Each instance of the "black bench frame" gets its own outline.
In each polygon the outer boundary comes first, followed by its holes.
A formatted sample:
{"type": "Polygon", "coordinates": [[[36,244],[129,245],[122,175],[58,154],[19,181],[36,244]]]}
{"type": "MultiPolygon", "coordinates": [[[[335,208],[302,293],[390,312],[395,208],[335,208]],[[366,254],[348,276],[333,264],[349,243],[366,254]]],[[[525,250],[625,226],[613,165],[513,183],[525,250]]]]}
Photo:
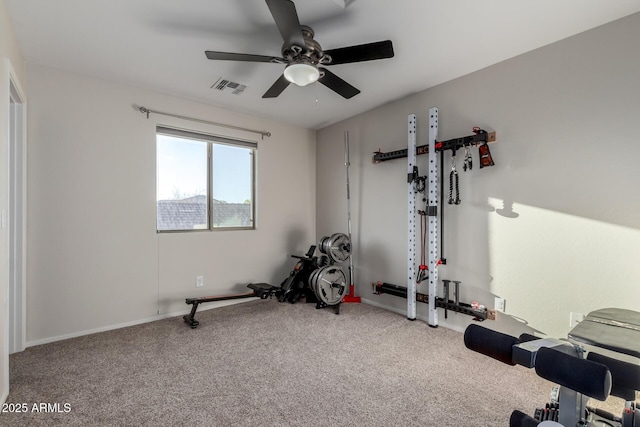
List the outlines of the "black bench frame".
{"type": "Polygon", "coordinates": [[[186,298],[185,303],[192,306],[190,313],[183,316],[184,321],[189,324],[192,329],[198,328],[199,322],[195,319],[195,315],[198,308],[199,304],[203,303],[228,300],[249,298],[256,297],[263,299],[276,295],[281,289],[275,286],[265,283],[248,284],[248,287],[254,290],[248,293],[217,296],[207,296],[192,298],[186,298]]]}

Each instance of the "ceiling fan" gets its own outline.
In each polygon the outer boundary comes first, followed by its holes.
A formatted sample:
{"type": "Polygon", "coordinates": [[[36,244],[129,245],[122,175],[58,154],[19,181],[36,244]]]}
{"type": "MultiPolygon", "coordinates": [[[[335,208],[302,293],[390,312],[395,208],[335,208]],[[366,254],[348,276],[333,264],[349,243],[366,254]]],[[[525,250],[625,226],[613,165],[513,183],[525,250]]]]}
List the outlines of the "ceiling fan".
{"type": "Polygon", "coordinates": [[[319,43],[314,40],[314,32],[312,28],[300,24],[294,3],[290,0],[266,0],[267,5],[284,40],[282,48],[282,57],[249,54],[212,51],[205,51],[207,59],[215,60],[259,62],[287,64],[282,76],[264,93],[263,98],[274,98],[278,96],[292,83],[302,86],[318,81],[345,98],[349,99],[358,94],[359,90],[325,68],[325,66],[390,58],[394,56],[392,42],[389,40],[323,51],[319,43]]]}

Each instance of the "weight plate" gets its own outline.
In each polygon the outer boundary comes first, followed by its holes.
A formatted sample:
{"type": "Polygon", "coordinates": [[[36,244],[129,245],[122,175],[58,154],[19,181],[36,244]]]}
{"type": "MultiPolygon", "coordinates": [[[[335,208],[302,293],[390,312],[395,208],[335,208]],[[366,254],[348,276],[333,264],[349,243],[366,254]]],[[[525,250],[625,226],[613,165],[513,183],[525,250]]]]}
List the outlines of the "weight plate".
{"type": "Polygon", "coordinates": [[[331,242],[331,236],[327,236],[322,238],[320,242],[319,247],[320,252],[324,254],[328,254],[330,250],[331,242]]]}
{"type": "Polygon", "coordinates": [[[319,269],[312,275],[312,281],[311,285],[318,299],[329,305],[335,305],[341,302],[347,290],[346,280],[346,276],[341,267],[333,265],[334,266],[326,266],[319,269]]]}
{"type": "Polygon", "coordinates": [[[328,255],[332,262],[342,262],[348,260],[351,253],[351,246],[349,238],[346,234],[340,233],[336,233],[331,236],[323,237],[320,242],[320,251],[325,254],[328,255]]]}
{"type": "Polygon", "coordinates": [[[316,277],[319,271],[319,269],[315,269],[311,274],[308,280],[308,284],[309,286],[314,292],[315,294],[315,290],[316,284],[315,286],[316,277]]]}

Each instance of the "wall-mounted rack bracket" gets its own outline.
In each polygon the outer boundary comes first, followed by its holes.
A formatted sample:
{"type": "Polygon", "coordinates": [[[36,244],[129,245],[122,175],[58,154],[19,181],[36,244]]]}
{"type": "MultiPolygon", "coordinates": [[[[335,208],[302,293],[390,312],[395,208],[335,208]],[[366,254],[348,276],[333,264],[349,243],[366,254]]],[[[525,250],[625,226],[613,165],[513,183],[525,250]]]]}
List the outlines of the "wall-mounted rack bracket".
{"type": "MultiPolygon", "coordinates": [[[[458,149],[470,146],[476,146],[483,143],[491,143],[496,141],[496,132],[487,132],[481,129],[480,129],[473,135],[467,136],[460,138],[456,138],[445,141],[437,141],[435,145],[436,152],[451,150],[457,151],[458,149]]],[[[374,164],[390,160],[407,157],[408,149],[401,149],[388,152],[385,153],[380,151],[374,152],[372,160],[374,164]]],[[[429,144],[416,146],[416,155],[428,154],[429,150],[429,144]]]]}
{"type": "MultiPolygon", "coordinates": [[[[458,301],[454,301],[447,298],[433,297],[429,298],[434,294],[429,295],[417,292],[415,301],[427,304],[435,305],[436,308],[441,308],[445,310],[472,316],[476,321],[495,320],[496,316],[495,310],[484,308],[476,308],[470,304],[458,301]]],[[[389,283],[376,282],[374,293],[379,294],[387,294],[403,298],[408,298],[407,288],[389,283]]]]}

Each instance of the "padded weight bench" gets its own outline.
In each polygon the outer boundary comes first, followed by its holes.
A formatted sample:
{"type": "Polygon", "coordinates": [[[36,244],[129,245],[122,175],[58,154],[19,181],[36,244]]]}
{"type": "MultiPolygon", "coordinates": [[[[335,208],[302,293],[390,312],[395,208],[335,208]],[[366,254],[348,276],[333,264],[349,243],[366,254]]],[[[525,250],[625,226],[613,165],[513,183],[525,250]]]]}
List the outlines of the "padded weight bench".
{"type": "Polygon", "coordinates": [[[464,334],[465,345],[470,349],[511,365],[519,364],[529,368],[535,368],[537,375],[559,385],[556,395],[545,409],[537,409],[535,419],[517,410],[511,414],[510,427],[530,427],[539,425],[544,420],[555,421],[565,427],[591,426],[640,427],[640,406],[635,401],[637,392],[640,388],[640,312],[613,308],[607,308],[590,312],[568,335],[568,340],[540,339],[525,333],[518,338],[475,325],[469,325],[464,334]],[[610,394],[626,401],[622,416],[618,417],[604,411],[587,407],[588,396],[604,402],[610,394]]]}
{"type": "Polygon", "coordinates": [[[607,308],[594,311],[590,313],[576,326],[569,332],[568,338],[572,341],[602,348],[615,352],[629,355],[640,359],[640,312],[630,310],[611,308],[607,308]]]}
{"type": "Polygon", "coordinates": [[[195,315],[199,304],[209,302],[257,297],[264,299],[276,294],[281,288],[265,283],[253,283],[246,286],[254,290],[249,293],[217,296],[207,296],[192,298],[186,298],[185,303],[192,306],[190,313],[183,316],[184,321],[188,323],[193,330],[199,325],[199,321],[195,320],[195,315]]]}

